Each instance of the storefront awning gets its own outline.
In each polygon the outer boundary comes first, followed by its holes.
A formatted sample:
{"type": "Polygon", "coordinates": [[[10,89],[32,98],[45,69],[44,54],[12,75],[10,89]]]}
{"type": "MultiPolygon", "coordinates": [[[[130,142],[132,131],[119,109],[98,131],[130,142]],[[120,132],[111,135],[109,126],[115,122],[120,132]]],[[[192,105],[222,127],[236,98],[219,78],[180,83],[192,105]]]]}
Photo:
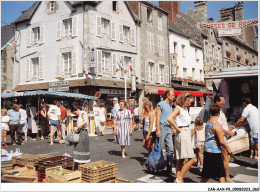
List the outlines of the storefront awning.
{"type": "MultiPolygon", "coordinates": [[[[213,92],[211,91],[186,91],[184,92],[188,92],[192,95],[190,96],[198,97],[202,97],[204,95],[213,95],[213,92]]],[[[181,94],[181,93],[185,91],[174,91],[175,96],[177,96],[181,94]]],[[[158,90],[157,94],[162,95],[163,95],[165,91],[163,90],[158,90]]]]}
{"type": "Polygon", "coordinates": [[[59,92],[41,91],[26,91],[24,92],[19,92],[7,93],[3,93],[1,94],[1,98],[6,99],[6,98],[21,97],[34,96],[39,95],[54,96],[59,97],[76,98],[87,99],[92,100],[96,100],[99,98],[91,96],[82,94],[74,93],[59,92]]]}
{"type": "Polygon", "coordinates": [[[145,86],[145,93],[148,94],[156,94],[163,95],[164,91],[169,90],[175,90],[172,88],[168,87],[164,87],[150,86],[145,86]]]}

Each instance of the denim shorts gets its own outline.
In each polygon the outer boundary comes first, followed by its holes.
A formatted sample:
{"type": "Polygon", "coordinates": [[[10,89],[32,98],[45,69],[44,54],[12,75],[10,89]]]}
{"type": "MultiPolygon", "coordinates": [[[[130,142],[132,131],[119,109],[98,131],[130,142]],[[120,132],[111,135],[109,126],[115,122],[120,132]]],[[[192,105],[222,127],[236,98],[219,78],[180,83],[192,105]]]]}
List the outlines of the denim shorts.
{"type": "Polygon", "coordinates": [[[253,142],[255,143],[258,143],[258,138],[253,138],[253,142]]]}
{"type": "Polygon", "coordinates": [[[59,126],[60,125],[59,120],[50,120],[50,126],[59,126]]]}

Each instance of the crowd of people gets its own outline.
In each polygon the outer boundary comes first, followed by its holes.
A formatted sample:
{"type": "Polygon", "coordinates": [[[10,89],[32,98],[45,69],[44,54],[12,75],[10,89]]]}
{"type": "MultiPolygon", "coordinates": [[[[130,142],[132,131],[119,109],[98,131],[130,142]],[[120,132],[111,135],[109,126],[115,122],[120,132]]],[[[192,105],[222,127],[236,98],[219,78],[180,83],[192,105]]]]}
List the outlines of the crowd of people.
{"type": "MultiPolygon", "coordinates": [[[[113,98],[112,119],[114,142],[120,145],[122,158],[126,159],[126,146],[130,146],[130,137],[135,129],[143,128],[143,139],[142,146],[146,149],[149,155],[153,151],[155,144],[156,138],[160,137],[160,145],[161,149],[165,149],[166,163],[166,172],[173,175],[172,168],[176,166],[176,178],[173,182],[182,183],[186,173],[196,161],[201,172],[201,182],[206,182],[211,178],[217,178],[221,182],[230,182],[231,180],[229,173],[229,163],[231,152],[227,144],[227,138],[234,136],[236,128],[248,123],[250,127],[251,143],[251,154],[250,158],[258,159],[258,130],[259,124],[258,109],[251,104],[250,98],[243,98],[242,103],[244,110],[240,119],[233,125],[228,125],[226,116],[222,109],[225,103],[225,99],[221,94],[216,94],[214,99],[207,98],[205,105],[195,119],[194,124],[189,113],[191,94],[184,91],[177,98],[172,90],[166,90],[161,101],[153,108],[152,102],[146,97],[143,98],[143,104],[140,110],[137,102],[134,109],[130,107],[129,103],[123,100],[118,101],[118,98],[113,98]],[[193,134],[197,143],[193,147],[192,140],[193,134]]],[[[60,144],[64,143],[65,136],[67,111],[60,101],[54,100],[52,106],[42,102],[39,110],[34,118],[38,118],[41,130],[41,135],[40,139],[44,140],[46,135],[49,133],[50,141],[50,145],[54,146],[53,137],[56,128],[58,140],[60,144]]],[[[27,118],[30,114],[20,105],[14,104],[11,110],[1,109],[1,136],[1,147],[7,147],[6,138],[7,132],[10,128],[11,145],[19,144],[23,146],[27,138],[28,129],[27,118]],[[21,137],[24,132],[24,139],[21,137]]],[[[73,157],[74,161],[78,164],[90,162],[89,133],[89,122],[87,113],[79,107],[72,106],[71,111],[77,118],[77,124],[72,130],[81,135],[78,143],[74,144],[73,157]]],[[[98,114],[100,125],[100,134],[104,135],[107,112],[102,101],[98,109],[98,114]]]]}

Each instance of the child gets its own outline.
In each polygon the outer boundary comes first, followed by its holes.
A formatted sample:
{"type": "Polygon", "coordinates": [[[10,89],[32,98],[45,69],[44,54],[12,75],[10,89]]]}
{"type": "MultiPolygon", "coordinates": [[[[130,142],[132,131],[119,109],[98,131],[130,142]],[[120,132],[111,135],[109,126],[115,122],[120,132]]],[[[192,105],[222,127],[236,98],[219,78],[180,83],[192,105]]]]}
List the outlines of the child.
{"type": "Polygon", "coordinates": [[[9,124],[10,119],[8,115],[7,114],[7,109],[3,109],[5,108],[1,109],[1,136],[2,134],[1,139],[1,147],[3,147],[3,145],[2,141],[4,140],[4,147],[5,147],[9,146],[6,144],[6,136],[7,132],[9,129],[8,122],[9,124]]]}
{"type": "Polygon", "coordinates": [[[194,130],[193,130],[191,135],[193,136],[196,132],[196,153],[198,161],[198,167],[202,170],[203,165],[202,156],[203,149],[205,140],[205,127],[203,125],[203,121],[201,117],[196,117],[194,124],[195,124],[194,130]]]}

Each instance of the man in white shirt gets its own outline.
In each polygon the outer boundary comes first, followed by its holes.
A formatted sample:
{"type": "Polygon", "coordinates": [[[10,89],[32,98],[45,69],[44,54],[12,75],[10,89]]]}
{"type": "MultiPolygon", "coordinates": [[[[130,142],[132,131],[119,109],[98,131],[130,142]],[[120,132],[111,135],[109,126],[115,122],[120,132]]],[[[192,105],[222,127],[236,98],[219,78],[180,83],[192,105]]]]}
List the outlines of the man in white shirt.
{"type": "Polygon", "coordinates": [[[62,138],[61,134],[61,127],[62,123],[61,118],[61,111],[59,107],[57,105],[57,100],[55,100],[54,99],[53,104],[49,109],[47,114],[48,114],[49,123],[50,125],[50,131],[51,129],[50,134],[50,145],[53,145],[53,135],[54,127],[56,127],[58,131],[59,139],[59,143],[61,144],[65,142],[65,141],[60,139],[62,138]]]}
{"type": "MultiPolygon", "coordinates": [[[[226,136],[232,136],[235,134],[232,131],[232,129],[235,127],[231,125],[229,126],[228,127],[227,119],[225,115],[221,109],[220,114],[218,119],[218,123],[220,123],[226,136]]],[[[222,148],[223,164],[224,164],[225,174],[225,178],[227,182],[230,182],[231,180],[229,173],[229,167],[230,155],[226,149],[224,148],[222,148]]],[[[222,110],[225,104],[225,97],[220,94],[216,94],[214,98],[214,103],[215,103],[220,106],[220,107],[222,110]]],[[[225,137],[224,138],[226,141],[225,137]]]]}
{"type": "Polygon", "coordinates": [[[26,110],[23,109],[23,105],[21,104],[19,105],[20,109],[19,110],[21,114],[20,124],[22,129],[22,131],[24,134],[24,141],[27,141],[27,133],[28,129],[27,118],[27,114],[26,110]]]}
{"type": "MultiPolygon", "coordinates": [[[[113,107],[111,113],[112,111],[112,125],[114,125],[114,123],[116,116],[117,111],[121,108],[120,107],[118,103],[118,99],[119,98],[115,97],[112,99],[113,103],[113,107]]],[[[116,136],[114,136],[114,141],[112,142],[116,142],[116,136]]],[[[113,129],[115,130],[115,126],[113,129]]]]}
{"type": "Polygon", "coordinates": [[[257,108],[251,104],[251,99],[247,97],[243,98],[242,99],[242,105],[244,108],[244,109],[240,118],[235,125],[235,127],[238,127],[247,124],[249,124],[250,128],[251,142],[251,153],[250,158],[253,158],[253,154],[255,151],[255,159],[258,159],[258,138],[259,120],[259,113],[257,108]]]}

